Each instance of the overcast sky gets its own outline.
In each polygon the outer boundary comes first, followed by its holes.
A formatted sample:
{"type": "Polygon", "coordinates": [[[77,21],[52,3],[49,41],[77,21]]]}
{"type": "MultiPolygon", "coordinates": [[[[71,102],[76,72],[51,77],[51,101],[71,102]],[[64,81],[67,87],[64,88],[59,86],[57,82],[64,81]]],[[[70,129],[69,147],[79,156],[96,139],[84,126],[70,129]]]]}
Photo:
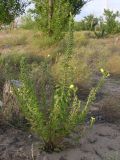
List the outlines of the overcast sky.
{"type": "Polygon", "coordinates": [[[117,10],[120,11],[120,0],[93,0],[87,4],[83,7],[82,12],[80,13],[81,14],[76,16],[76,20],[78,21],[84,17],[90,14],[93,14],[97,16],[101,16],[103,14],[104,8],[108,8],[115,11],[117,10]]]}
{"type": "MultiPolygon", "coordinates": [[[[81,12],[79,16],[78,14],[75,19],[78,21],[85,17],[86,16],[90,14],[94,14],[96,16],[101,16],[103,14],[104,8],[109,8],[111,10],[116,11],[120,11],[120,0],[92,0],[83,7],[81,12]]],[[[34,5],[32,5],[27,8],[33,8],[34,5]]]]}

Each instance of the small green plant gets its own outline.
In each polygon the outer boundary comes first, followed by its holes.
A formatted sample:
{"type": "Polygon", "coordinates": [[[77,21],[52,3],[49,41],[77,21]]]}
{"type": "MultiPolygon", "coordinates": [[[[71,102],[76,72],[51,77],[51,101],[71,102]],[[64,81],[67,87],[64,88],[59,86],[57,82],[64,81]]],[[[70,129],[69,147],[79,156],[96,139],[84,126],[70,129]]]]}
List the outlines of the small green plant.
{"type": "MultiPolygon", "coordinates": [[[[54,151],[55,148],[59,146],[60,142],[61,143],[65,136],[69,135],[77,126],[77,125],[84,124],[90,105],[92,104],[96,97],[96,95],[99,90],[103,84],[105,79],[108,75],[109,74],[102,69],[101,70],[101,71],[103,75],[99,82],[98,82],[97,86],[92,89],[88,97],[86,104],[83,107],[76,93],[77,91],[77,87],[73,84],[74,76],[73,69],[69,64],[69,60],[70,62],[72,53],[73,45],[73,19],[71,15],[71,17],[69,27],[69,38],[66,52],[65,53],[65,58],[64,56],[62,67],[63,69],[61,70],[64,76],[64,77],[59,83],[55,83],[54,86],[53,94],[51,97],[51,103],[48,105],[51,107],[47,107],[48,99],[46,92],[46,87],[48,87],[47,85],[43,84],[42,89],[43,93],[41,99],[43,103],[39,104],[35,93],[33,84],[29,79],[29,68],[26,63],[24,58],[22,58],[20,66],[21,66],[21,70],[20,79],[22,85],[19,89],[15,89],[15,92],[18,98],[21,108],[20,106],[21,111],[24,115],[31,125],[32,130],[39,136],[41,137],[44,143],[44,150],[50,152],[54,151]]],[[[45,65],[45,72],[43,73],[47,74],[49,68],[49,74],[50,72],[50,66],[48,62],[49,57],[47,57],[45,65]]],[[[95,119],[91,119],[91,128],[93,124],[95,119]]]]}
{"type": "Polygon", "coordinates": [[[103,38],[105,36],[105,32],[104,28],[100,28],[102,29],[99,31],[94,31],[96,37],[99,38],[103,38]]]}
{"type": "MultiPolygon", "coordinates": [[[[44,149],[47,151],[54,151],[55,148],[60,144],[64,137],[71,133],[77,125],[82,124],[84,124],[86,116],[89,110],[89,106],[92,104],[95,99],[96,95],[98,91],[101,87],[104,82],[105,78],[109,75],[102,70],[103,74],[103,75],[96,87],[93,88],[90,93],[87,102],[85,106],[81,106],[81,102],[76,95],[77,89],[72,83],[69,87],[66,83],[61,83],[56,85],[55,88],[52,101],[51,106],[50,108],[45,108],[45,106],[39,106],[39,104],[36,97],[32,83],[29,79],[27,75],[28,71],[24,59],[22,59],[21,64],[21,79],[22,85],[19,89],[15,89],[21,108],[20,108],[25,117],[29,122],[31,125],[32,129],[38,136],[42,137],[42,138],[44,142],[44,149]]],[[[44,93],[43,97],[43,99],[45,103],[42,103],[45,105],[47,98],[44,93]]],[[[93,125],[93,121],[92,120],[91,125],[93,125]]]]}

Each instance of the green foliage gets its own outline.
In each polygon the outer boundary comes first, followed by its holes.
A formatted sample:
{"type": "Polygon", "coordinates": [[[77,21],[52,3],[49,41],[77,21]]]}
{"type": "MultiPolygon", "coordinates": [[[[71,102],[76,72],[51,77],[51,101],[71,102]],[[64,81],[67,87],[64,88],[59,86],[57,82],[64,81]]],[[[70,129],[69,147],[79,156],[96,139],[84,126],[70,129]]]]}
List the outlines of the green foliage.
{"type": "Polygon", "coordinates": [[[94,31],[95,34],[97,38],[101,38],[109,34],[115,34],[120,32],[120,22],[118,20],[120,16],[120,14],[117,10],[117,12],[114,12],[110,10],[104,10],[104,18],[102,17],[96,18],[98,17],[94,17],[94,15],[89,15],[79,22],[76,22],[75,25],[75,30],[78,31],[84,30],[88,31],[86,30],[94,31]]]}
{"type": "Polygon", "coordinates": [[[116,19],[120,17],[120,13],[118,11],[114,13],[113,11],[108,10],[104,10],[105,22],[104,21],[105,25],[105,30],[107,34],[112,34],[119,33],[120,31],[120,22],[116,19]]]}
{"type": "MultiPolygon", "coordinates": [[[[26,61],[25,63],[25,58],[22,58],[20,66],[21,66],[21,69],[20,80],[22,84],[23,85],[19,88],[14,90],[17,96],[20,103],[22,113],[23,113],[25,117],[30,123],[32,127],[32,130],[43,139],[44,145],[44,150],[49,151],[54,151],[55,148],[62,142],[63,138],[72,132],[78,124],[84,124],[86,116],[88,112],[90,106],[95,99],[96,95],[98,91],[101,87],[104,82],[105,79],[108,75],[102,68],[101,71],[103,75],[96,87],[93,88],[90,93],[87,102],[84,107],[81,105],[81,101],[78,98],[77,93],[76,95],[77,89],[73,83],[74,79],[74,75],[73,68],[69,65],[69,61],[71,60],[73,44],[73,21],[72,17],[71,17],[69,25],[69,35],[68,40],[69,38],[68,46],[66,52],[64,60],[63,58],[62,70],[61,70],[64,76],[64,78],[58,83],[54,83],[53,92],[49,106],[49,107],[45,104],[48,104],[48,97],[46,93],[47,92],[46,87],[48,88],[48,84],[44,83],[42,83],[42,95],[41,99],[42,103],[39,104],[36,97],[33,84],[29,77],[28,72],[29,74],[29,66],[28,68],[26,61]]],[[[44,70],[44,75],[48,75],[50,74],[51,66],[49,62],[49,57],[47,57],[45,62],[43,66],[44,70]]],[[[91,121],[91,126],[93,125],[93,121],[91,121]]]]}
{"type": "Polygon", "coordinates": [[[96,28],[94,27],[98,24],[98,20],[95,16],[94,18],[94,15],[90,14],[92,15],[88,15],[88,16],[84,18],[86,29],[87,30],[92,30],[92,31],[96,28]]]}
{"type": "Polygon", "coordinates": [[[75,22],[75,31],[82,31],[86,30],[86,28],[84,20],[79,21],[81,22],[75,22]]]}
{"type": "Polygon", "coordinates": [[[27,3],[25,1],[19,0],[10,0],[4,1],[6,0],[0,0],[0,24],[10,24],[13,20],[14,22],[14,19],[18,16],[23,13],[27,3]]]}
{"type": "Polygon", "coordinates": [[[111,34],[115,34],[120,32],[120,22],[116,19],[120,17],[120,15],[118,11],[114,13],[113,11],[108,10],[104,10],[104,17],[105,15],[104,21],[102,17],[99,18],[99,25],[97,30],[96,28],[94,32],[97,38],[102,38],[107,35],[111,34]]]}
{"type": "Polygon", "coordinates": [[[88,2],[90,1],[88,0],[68,0],[70,7],[70,11],[72,14],[73,15],[79,14],[81,10],[82,7],[88,2]]]}
{"type": "Polygon", "coordinates": [[[96,37],[99,38],[103,38],[104,36],[104,29],[100,30],[102,31],[94,31],[96,37]]]}
{"type": "Polygon", "coordinates": [[[36,20],[38,24],[42,30],[42,31],[46,32],[49,36],[54,36],[56,40],[57,39],[61,39],[62,36],[63,38],[64,33],[62,32],[67,31],[68,27],[69,20],[70,14],[71,13],[75,16],[76,14],[80,12],[81,8],[87,3],[87,1],[81,0],[74,1],[68,0],[70,1],[60,0],[53,0],[45,1],[33,0],[33,1],[35,4],[35,8],[32,12],[36,14],[36,20]]]}
{"type": "Polygon", "coordinates": [[[84,19],[79,22],[76,22],[75,25],[75,30],[80,31],[82,30],[93,31],[95,30],[95,27],[98,23],[98,18],[97,18],[93,15],[91,14],[85,17],[84,18],[84,19]]]}
{"type": "MultiPolygon", "coordinates": [[[[27,55],[21,54],[12,53],[10,54],[2,55],[0,58],[0,71],[5,74],[3,74],[6,80],[14,79],[18,79],[19,78],[20,68],[20,64],[21,58],[24,56],[25,57],[27,62],[29,65],[29,66],[33,66],[31,65],[35,63],[37,64],[40,64],[41,62],[42,60],[43,62],[43,58],[39,56],[40,57],[33,55],[35,56],[31,55],[27,55]]],[[[1,76],[2,78],[2,75],[1,76]]]]}
{"type": "Polygon", "coordinates": [[[68,12],[68,6],[66,2],[65,5],[63,1],[56,1],[52,2],[54,3],[52,7],[51,8],[51,13],[50,11],[50,7],[48,1],[43,2],[39,3],[39,1],[35,0],[35,4],[36,6],[34,11],[36,15],[36,18],[35,18],[42,31],[46,33],[50,36],[54,36],[56,39],[60,39],[61,38],[63,34],[62,31],[64,31],[66,27],[67,25],[68,27],[68,20],[69,18],[66,19],[66,16],[68,16],[67,10],[68,12]]]}
{"type": "Polygon", "coordinates": [[[29,30],[31,29],[34,30],[32,29],[37,30],[38,30],[39,27],[38,26],[36,22],[32,16],[33,15],[29,14],[23,17],[22,18],[22,23],[21,21],[22,25],[21,23],[21,28],[29,30]]]}
{"type": "Polygon", "coordinates": [[[97,20],[99,20],[99,23],[97,27],[95,27],[94,32],[95,36],[98,38],[103,38],[106,34],[105,30],[105,26],[104,21],[102,17],[101,17],[97,20]]]}
{"type": "MultiPolygon", "coordinates": [[[[25,117],[30,123],[32,127],[32,130],[43,139],[44,143],[44,149],[47,151],[54,151],[55,147],[57,147],[61,142],[65,136],[71,133],[78,124],[83,124],[84,122],[89,109],[89,107],[93,102],[99,89],[100,89],[105,79],[105,78],[109,75],[104,72],[103,76],[100,80],[96,87],[93,88],[90,93],[87,102],[85,106],[81,106],[81,103],[76,94],[77,90],[77,89],[72,83],[70,86],[66,84],[66,80],[55,86],[55,88],[52,101],[50,108],[46,108],[45,105],[47,102],[47,98],[44,93],[42,98],[43,102],[42,104],[45,106],[39,106],[39,104],[35,95],[33,84],[29,79],[27,74],[28,70],[26,65],[24,59],[22,59],[21,64],[21,74],[20,79],[23,85],[17,91],[16,89],[16,94],[20,103],[22,113],[23,113],[25,117]]],[[[45,87],[44,90],[45,92],[45,87]]]]}

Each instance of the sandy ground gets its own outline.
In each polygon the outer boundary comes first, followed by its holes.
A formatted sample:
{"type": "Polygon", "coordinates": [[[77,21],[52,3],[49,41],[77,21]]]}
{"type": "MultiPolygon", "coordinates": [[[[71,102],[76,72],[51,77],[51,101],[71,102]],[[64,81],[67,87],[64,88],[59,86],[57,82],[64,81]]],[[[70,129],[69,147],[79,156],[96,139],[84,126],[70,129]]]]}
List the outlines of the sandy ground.
{"type": "Polygon", "coordinates": [[[68,138],[63,142],[66,144],[66,149],[63,150],[65,151],[59,152],[57,154],[57,152],[50,154],[45,153],[41,151],[37,147],[41,145],[41,143],[38,139],[34,137],[29,134],[14,128],[2,126],[0,128],[0,160],[120,160],[120,125],[115,124],[103,123],[101,124],[95,124],[93,128],[88,133],[87,131],[84,137],[75,141],[76,140],[72,137],[78,137],[80,133],[74,133],[68,138]],[[115,158],[117,157],[117,159],[110,159],[110,157],[115,158]]]}
{"type": "MultiPolygon", "coordinates": [[[[64,145],[65,147],[63,151],[59,152],[55,152],[51,154],[46,153],[42,151],[41,151],[40,147],[41,145],[41,141],[37,138],[33,136],[26,132],[16,129],[12,127],[1,124],[0,125],[0,160],[120,160],[120,123],[112,124],[114,123],[108,123],[103,119],[98,119],[97,123],[96,123],[92,129],[87,130],[82,138],[80,138],[81,134],[79,129],[70,136],[64,140],[64,145]]],[[[120,95],[120,82],[118,78],[118,80],[112,79],[108,79],[100,93],[101,98],[98,97],[98,101],[95,103],[94,107],[99,105],[99,107],[106,97],[111,96],[115,98],[119,99],[120,95]]],[[[97,119],[98,115],[96,115],[97,119]]]]}

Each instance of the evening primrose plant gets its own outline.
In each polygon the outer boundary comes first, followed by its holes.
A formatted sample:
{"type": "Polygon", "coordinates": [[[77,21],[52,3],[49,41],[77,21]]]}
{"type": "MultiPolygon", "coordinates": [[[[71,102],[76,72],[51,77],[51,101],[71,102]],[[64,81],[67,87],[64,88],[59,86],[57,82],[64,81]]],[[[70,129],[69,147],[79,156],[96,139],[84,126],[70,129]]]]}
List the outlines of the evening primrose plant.
{"type": "MultiPolygon", "coordinates": [[[[47,108],[41,105],[47,104],[47,99],[49,98],[45,95],[47,94],[40,95],[44,97],[40,99],[44,101],[44,103],[39,104],[36,97],[33,84],[29,78],[29,68],[28,68],[26,63],[25,58],[22,58],[20,66],[21,66],[21,70],[20,79],[22,85],[19,89],[15,89],[15,92],[19,102],[21,111],[25,117],[31,125],[31,129],[40,137],[42,138],[43,142],[43,147],[44,151],[53,152],[57,146],[58,148],[65,136],[69,135],[76,127],[77,126],[81,124],[83,125],[85,122],[86,117],[89,110],[90,105],[92,104],[96,97],[96,95],[99,90],[108,76],[108,73],[101,69],[102,75],[103,75],[96,86],[91,90],[86,103],[83,107],[77,95],[77,88],[73,83],[75,78],[71,75],[74,75],[72,67],[68,64],[68,63],[71,58],[72,53],[73,37],[73,30],[72,28],[73,24],[73,20],[71,17],[69,29],[70,27],[69,36],[69,41],[67,49],[65,54],[65,58],[62,65],[63,69],[62,72],[64,76],[64,80],[63,78],[59,83],[56,82],[54,86],[53,94],[50,106],[51,107],[47,108]],[[69,83],[68,83],[67,79],[70,78],[69,83]]],[[[92,126],[94,122],[94,118],[92,118],[91,121],[91,126],[92,126]]],[[[45,84],[43,87],[45,92],[46,91],[45,84]]],[[[49,73],[50,71],[50,66],[45,68],[49,68],[49,73]]],[[[47,63],[47,59],[50,57],[46,57],[46,61],[47,63]]]]}
{"type": "MultiPolygon", "coordinates": [[[[29,80],[28,75],[27,65],[25,64],[25,60],[24,57],[21,61],[21,74],[20,79],[22,83],[22,85],[19,89],[15,89],[15,92],[18,98],[18,99],[20,106],[21,111],[25,117],[31,125],[31,129],[39,136],[41,137],[44,143],[43,147],[45,151],[53,152],[56,147],[59,147],[60,142],[61,143],[65,136],[69,135],[76,127],[78,125],[83,125],[85,122],[87,114],[89,110],[91,104],[92,104],[96,97],[96,95],[103,84],[108,75],[107,73],[103,74],[103,75],[96,86],[91,91],[88,97],[86,104],[83,106],[81,106],[81,102],[78,98],[77,93],[76,95],[77,89],[77,88],[74,84],[68,85],[64,83],[59,84],[55,85],[54,93],[52,99],[51,107],[46,110],[46,112],[43,112],[42,108],[46,107],[44,106],[40,106],[37,100],[34,90],[33,83],[29,80]]],[[[92,127],[95,121],[94,117],[92,117],[91,116],[90,127],[92,127]]],[[[46,98],[44,94],[44,101],[47,101],[47,96],[46,98]]],[[[45,103],[40,103],[43,104],[45,103]]]]}

